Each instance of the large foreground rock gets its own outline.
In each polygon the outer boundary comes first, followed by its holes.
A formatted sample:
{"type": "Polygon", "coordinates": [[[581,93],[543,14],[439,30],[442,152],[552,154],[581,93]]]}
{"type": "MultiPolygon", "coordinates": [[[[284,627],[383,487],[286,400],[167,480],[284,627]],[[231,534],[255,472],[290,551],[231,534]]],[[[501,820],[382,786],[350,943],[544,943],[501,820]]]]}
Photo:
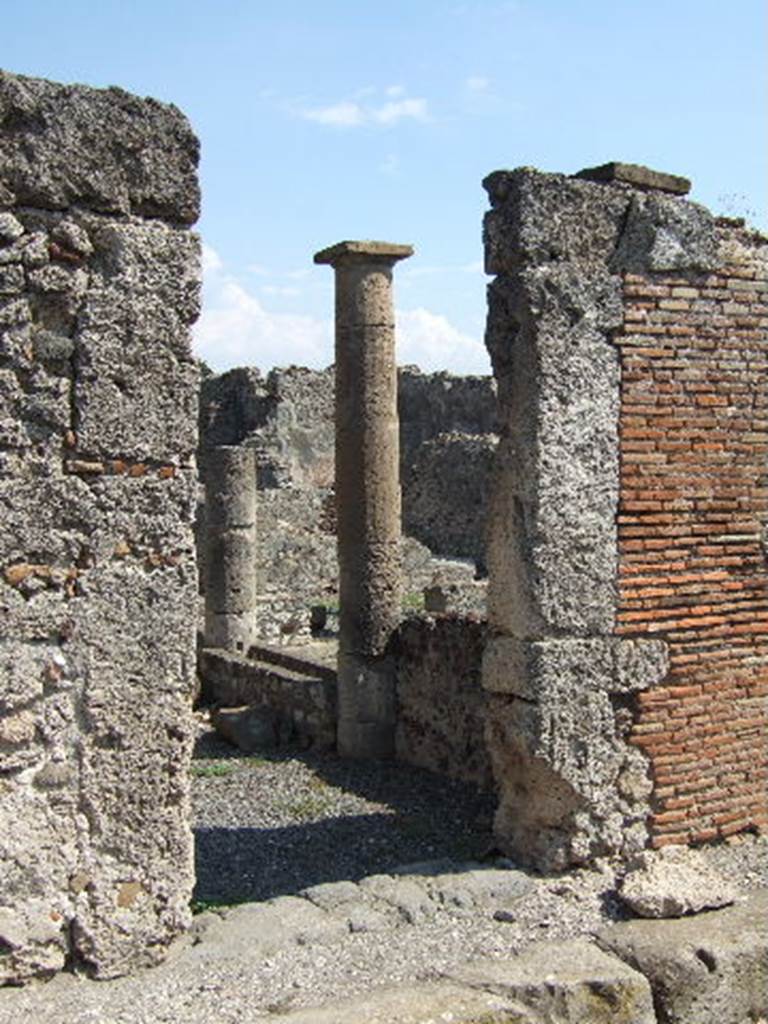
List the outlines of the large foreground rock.
{"type": "Polygon", "coordinates": [[[609,928],[601,933],[598,940],[602,948],[613,953],[647,977],[652,988],[660,1024],[744,1024],[768,1016],[768,891],[762,890],[735,907],[671,921],[632,921],[609,928]]]}
{"type": "Polygon", "coordinates": [[[283,1024],[433,1024],[440,1021],[455,1024],[656,1024],[650,989],[646,979],[614,957],[604,953],[584,939],[557,943],[541,943],[519,956],[498,961],[483,960],[457,968],[438,981],[377,991],[341,1006],[301,1011],[281,1017],[283,1024]]]}
{"type": "Polygon", "coordinates": [[[710,865],[701,852],[683,847],[667,847],[657,851],[646,851],[641,854],[635,867],[626,874],[618,891],[622,899],[638,916],[649,918],[674,918],[708,909],[716,909],[733,903],[737,896],[737,889],[710,865]]]}
{"type": "Polygon", "coordinates": [[[645,978],[613,956],[607,955],[586,939],[575,939],[568,941],[536,944],[518,957],[497,961],[480,961],[450,972],[450,980],[510,999],[519,1010],[521,1023],[530,1024],[656,1024],[649,985],[645,978]]]}

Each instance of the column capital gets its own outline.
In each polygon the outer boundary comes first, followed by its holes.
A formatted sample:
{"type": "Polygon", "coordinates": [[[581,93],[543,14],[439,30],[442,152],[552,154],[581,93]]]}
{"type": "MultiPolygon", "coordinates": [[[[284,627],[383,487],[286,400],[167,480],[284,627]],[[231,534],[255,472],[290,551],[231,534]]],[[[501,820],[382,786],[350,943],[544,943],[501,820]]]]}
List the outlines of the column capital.
{"type": "Polygon", "coordinates": [[[337,243],[316,253],[313,260],[317,264],[328,264],[334,267],[372,263],[379,263],[391,266],[398,261],[410,257],[414,251],[413,246],[405,244],[398,244],[380,241],[362,240],[346,240],[337,243]]]}

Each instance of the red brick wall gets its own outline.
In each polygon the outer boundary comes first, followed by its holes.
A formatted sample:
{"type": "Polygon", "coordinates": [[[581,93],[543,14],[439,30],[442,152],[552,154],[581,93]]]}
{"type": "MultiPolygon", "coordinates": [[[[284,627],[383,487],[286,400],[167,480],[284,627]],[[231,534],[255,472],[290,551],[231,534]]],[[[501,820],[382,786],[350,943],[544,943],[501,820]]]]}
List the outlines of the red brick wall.
{"type": "MultiPolygon", "coordinates": [[[[651,832],[653,845],[706,840],[748,829],[768,827],[768,575],[763,537],[768,517],[768,406],[765,381],[768,368],[768,283],[765,264],[749,257],[750,249],[733,245],[735,260],[717,274],[681,277],[625,275],[625,327],[616,339],[621,357],[621,451],[619,529],[619,603],[617,632],[624,637],[649,636],[668,641],[671,670],[663,685],[640,694],[633,741],[649,755],[655,787],[651,832]]],[[[738,229],[722,229],[738,242],[738,229]]]]}

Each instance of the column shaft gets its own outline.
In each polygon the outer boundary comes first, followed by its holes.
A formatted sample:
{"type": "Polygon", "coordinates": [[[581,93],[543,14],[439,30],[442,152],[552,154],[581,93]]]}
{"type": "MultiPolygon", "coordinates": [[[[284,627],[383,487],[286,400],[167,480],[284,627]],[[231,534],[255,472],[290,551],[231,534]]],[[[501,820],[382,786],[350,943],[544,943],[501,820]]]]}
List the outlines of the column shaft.
{"type": "Polygon", "coordinates": [[[209,455],[206,476],[207,552],[206,618],[205,639],[207,646],[246,652],[253,636],[256,598],[256,468],[253,450],[245,447],[217,446],[209,455]]]}
{"type": "Polygon", "coordinates": [[[394,309],[392,299],[392,264],[412,253],[410,247],[383,243],[345,242],[315,255],[315,262],[332,264],[336,272],[336,490],[340,584],[340,610],[338,748],[346,756],[377,757],[392,756],[396,707],[393,668],[385,653],[387,642],[401,615],[401,516],[394,309]]]}

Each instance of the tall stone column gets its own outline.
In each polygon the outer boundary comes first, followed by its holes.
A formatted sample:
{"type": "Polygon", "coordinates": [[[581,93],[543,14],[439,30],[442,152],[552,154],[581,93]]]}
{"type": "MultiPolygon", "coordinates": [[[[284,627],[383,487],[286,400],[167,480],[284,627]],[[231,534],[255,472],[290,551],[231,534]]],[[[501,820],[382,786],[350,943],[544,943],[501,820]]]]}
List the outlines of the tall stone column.
{"type": "Polygon", "coordinates": [[[206,474],[207,554],[206,616],[205,640],[207,646],[246,652],[253,634],[257,590],[256,583],[256,466],[253,448],[238,446],[216,446],[208,454],[206,474]]]}
{"type": "Polygon", "coordinates": [[[315,263],[332,265],[336,273],[336,378],[335,395],[336,441],[335,455],[340,589],[340,635],[338,665],[338,749],[342,755],[356,757],[387,757],[393,754],[395,715],[394,667],[385,655],[387,641],[400,616],[401,574],[401,504],[399,480],[399,436],[394,314],[391,289],[393,264],[412,255],[412,247],[381,242],[345,241],[315,254],[315,263]]]}

